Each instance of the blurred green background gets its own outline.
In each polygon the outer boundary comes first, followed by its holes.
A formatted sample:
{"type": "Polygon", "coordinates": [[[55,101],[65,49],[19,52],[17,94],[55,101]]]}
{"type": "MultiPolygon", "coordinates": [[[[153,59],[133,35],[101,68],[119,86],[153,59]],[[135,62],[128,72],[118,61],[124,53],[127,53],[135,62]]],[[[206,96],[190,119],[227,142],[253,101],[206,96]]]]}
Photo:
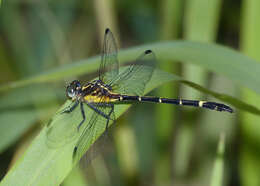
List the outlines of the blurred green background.
{"type": "MultiPolygon", "coordinates": [[[[3,0],[0,10],[0,85],[33,76],[52,69],[58,69],[67,64],[77,62],[88,57],[100,54],[104,31],[108,27],[112,30],[116,38],[119,48],[126,48],[132,46],[166,40],[185,40],[221,44],[235,49],[256,60],[260,60],[260,54],[258,50],[260,46],[260,10],[260,1],[254,0],[151,0],[131,0],[126,1],[114,0],[95,0],[91,1],[69,0],[59,1],[3,0]]],[[[225,133],[226,137],[225,166],[222,185],[259,186],[260,182],[259,176],[260,168],[260,121],[258,116],[236,110],[234,115],[200,109],[177,107],[169,105],[141,104],[134,106],[117,121],[110,134],[110,140],[99,151],[103,151],[89,165],[74,169],[62,185],[66,186],[75,185],[211,185],[213,178],[214,163],[220,134],[225,133]]],[[[73,79],[89,80],[98,75],[94,73],[78,77],[68,77],[62,81],[53,83],[34,85],[0,92],[0,179],[7,173],[9,167],[19,158],[33,138],[66,99],[65,94],[66,83],[73,79]]],[[[230,80],[194,65],[190,65],[168,61],[158,61],[158,67],[163,70],[180,75],[186,79],[218,92],[227,94],[257,105],[260,101],[259,95],[247,89],[235,86],[230,80]]],[[[166,97],[209,100],[218,101],[213,98],[188,87],[175,83],[169,83],[156,90],[152,94],[166,97]]]]}

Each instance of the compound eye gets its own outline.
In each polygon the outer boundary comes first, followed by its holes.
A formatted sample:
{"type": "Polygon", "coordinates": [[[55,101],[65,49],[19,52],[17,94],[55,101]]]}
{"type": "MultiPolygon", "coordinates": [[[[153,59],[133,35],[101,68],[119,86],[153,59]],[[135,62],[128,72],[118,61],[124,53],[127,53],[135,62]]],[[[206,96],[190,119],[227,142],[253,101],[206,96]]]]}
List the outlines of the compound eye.
{"type": "Polygon", "coordinates": [[[77,80],[75,80],[71,82],[67,87],[66,91],[67,97],[71,99],[75,98],[80,90],[81,86],[80,82],[77,80]]]}
{"type": "Polygon", "coordinates": [[[67,95],[69,98],[73,98],[76,94],[75,87],[69,86],[68,85],[67,92],[66,90],[67,95]]]}

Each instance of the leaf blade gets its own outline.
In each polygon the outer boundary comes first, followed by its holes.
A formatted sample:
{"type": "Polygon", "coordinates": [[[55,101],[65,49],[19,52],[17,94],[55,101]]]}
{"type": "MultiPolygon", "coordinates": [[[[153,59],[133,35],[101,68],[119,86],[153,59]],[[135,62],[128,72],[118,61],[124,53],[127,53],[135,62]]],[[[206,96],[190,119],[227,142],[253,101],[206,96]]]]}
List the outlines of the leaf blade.
{"type": "MultiPolygon", "coordinates": [[[[247,87],[260,94],[260,79],[257,77],[260,72],[260,64],[254,60],[232,49],[216,44],[210,44],[186,41],[170,41],[168,42],[162,42],[134,47],[128,49],[122,50],[118,53],[119,60],[121,63],[125,63],[129,61],[134,60],[132,56],[138,56],[140,52],[149,48],[155,52],[158,60],[164,60],[180,61],[184,63],[192,63],[203,67],[211,71],[225,76],[242,86],[247,87]]],[[[36,76],[30,77],[26,79],[0,86],[0,91],[4,91],[13,88],[24,86],[29,84],[47,82],[60,80],[65,77],[86,74],[94,71],[98,68],[98,64],[101,57],[97,56],[75,63],[67,65],[48,71],[36,76]]]]}
{"type": "MultiPolygon", "coordinates": [[[[48,130],[47,126],[46,125],[35,139],[25,153],[21,158],[16,164],[8,173],[1,183],[2,186],[7,185],[56,185],[60,184],[69,173],[72,169],[74,165],[73,158],[73,151],[77,140],[74,140],[64,145],[59,148],[50,148],[47,143],[47,138],[46,134],[48,130]]],[[[62,121],[64,125],[73,123],[73,125],[77,125],[81,121],[81,117],[79,107],[77,107],[74,112],[74,115],[66,114],[55,115],[54,117],[60,117],[63,119],[52,119],[51,123],[48,126],[52,126],[58,123],[54,123],[62,121]]],[[[151,81],[148,85],[146,92],[156,87],[160,84],[171,80],[170,74],[161,71],[157,71],[151,81]],[[163,77],[163,79],[158,77],[163,77]]],[[[116,118],[123,114],[131,105],[116,105],[115,108],[116,118]]],[[[70,104],[70,101],[67,101],[60,110],[62,110],[70,104]]],[[[96,138],[101,135],[102,131],[98,131],[95,137],[96,138]]],[[[86,107],[85,109],[90,109],[86,107]]]]}

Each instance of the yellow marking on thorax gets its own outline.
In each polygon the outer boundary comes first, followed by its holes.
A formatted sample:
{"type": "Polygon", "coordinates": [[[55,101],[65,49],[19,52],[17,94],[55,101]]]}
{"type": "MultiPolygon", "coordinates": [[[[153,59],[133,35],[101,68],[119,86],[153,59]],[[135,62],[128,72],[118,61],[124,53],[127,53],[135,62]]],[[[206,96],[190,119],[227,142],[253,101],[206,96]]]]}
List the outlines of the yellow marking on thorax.
{"type": "Polygon", "coordinates": [[[160,97],[159,99],[159,103],[162,103],[162,99],[160,97]]]}
{"type": "Polygon", "coordinates": [[[179,105],[182,105],[182,100],[180,98],[179,103],[179,105]]]}
{"type": "Polygon", "coordinates": [[[84,90],[90,87],[92,85],[88,84],[90,85],[86,85],[82,87],[82,90],[84,90]]]}

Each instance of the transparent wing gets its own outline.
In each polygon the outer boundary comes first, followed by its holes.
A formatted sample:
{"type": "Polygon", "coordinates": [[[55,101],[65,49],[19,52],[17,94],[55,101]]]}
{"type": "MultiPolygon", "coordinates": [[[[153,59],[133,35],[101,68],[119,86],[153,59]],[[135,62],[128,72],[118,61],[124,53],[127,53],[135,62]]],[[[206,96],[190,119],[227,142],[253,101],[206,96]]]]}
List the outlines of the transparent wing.
{"type": "Polygon", "coordinates": [[[60,113],[56,114],[52,121],[51,121],[49,126],[47,126],[46,138],[47,138],[46,142],[49,147],[52,148],[58,148],[67,144],[77,139],[78,134],[77,129],[77,125],[80,123],[75,122],[73,118],[82,118],[81,114],[78,106],[75,110],[68,114],[67,113],[61,114],[60,113]]]}
{"type": "Polygon", "coordinates": [[[99,117],[97,113],[93,113],[91,117],[90,121],[84,129],[74,149],[73,156],[74,161],[79,161],[80,159],[93,142],[94,142],[97,130],[95,126],[95,125],[97,121],[98,116],[99,117]]]}
{"type": "Polygon", "coordinates": [[[154,53],[150,50],[146,50],[144,53],[139,56],[135,62],[135,63],[130,66],[116,77],[116,78],[113,79],[112,83],[113,91],[117,92],[121,94],[138,95],[143,95],[144,90],[146,85],[150,80],[152,76],[155,66],[156,58],[154,53]]]}
{"type": "Polygon", "coordinates": [[[104,82],[108,84],[110,84],[111,80],[118,75],[119,71],[119,65],[117,55],[117,48],[115,39],[112,33],[109,29],[106,29],[104,37],[103,49],[102,50],[101,62],[99,70],[99,79],[104,82]]]}
{"type": "MultiPolygon", "coordinates": [[[[88,123],[83,130],[77,143],[75,147],[73,157],[74,161],[78,161],[86,152],[89,148],[96,140],[99,137],[103,134],[106,129],[106,124],[108,120],[108,119],[104,117],[97,112],[92,109],[93,111],[91,112],[93,112],[90,119],[88,123]]],[[[111,112],[111,107],[108,107],[100,103],[101,104],[96,104],[95,108],[99,110],[101,112],[107,115],[111,112]]],[[[111,120],[114,120],[114,115],[112,112],[111,117],[112,117],[111,120]]],[[[91,159],[86,158],[89,160],[93,159],[93,157],[88,157],[91,159]]]]}
{"type": "Polygon", "coordinates": [[[70,126],[71,129],[65,125],[57,125],[59,126],[51,127],[47,130],[47,143],[48,147],[53,148],[58,148],[63,146],[67,144],[76,139],[77,135],[76,135],[77,133],[76,128],[74,128],[70,126]]]}

